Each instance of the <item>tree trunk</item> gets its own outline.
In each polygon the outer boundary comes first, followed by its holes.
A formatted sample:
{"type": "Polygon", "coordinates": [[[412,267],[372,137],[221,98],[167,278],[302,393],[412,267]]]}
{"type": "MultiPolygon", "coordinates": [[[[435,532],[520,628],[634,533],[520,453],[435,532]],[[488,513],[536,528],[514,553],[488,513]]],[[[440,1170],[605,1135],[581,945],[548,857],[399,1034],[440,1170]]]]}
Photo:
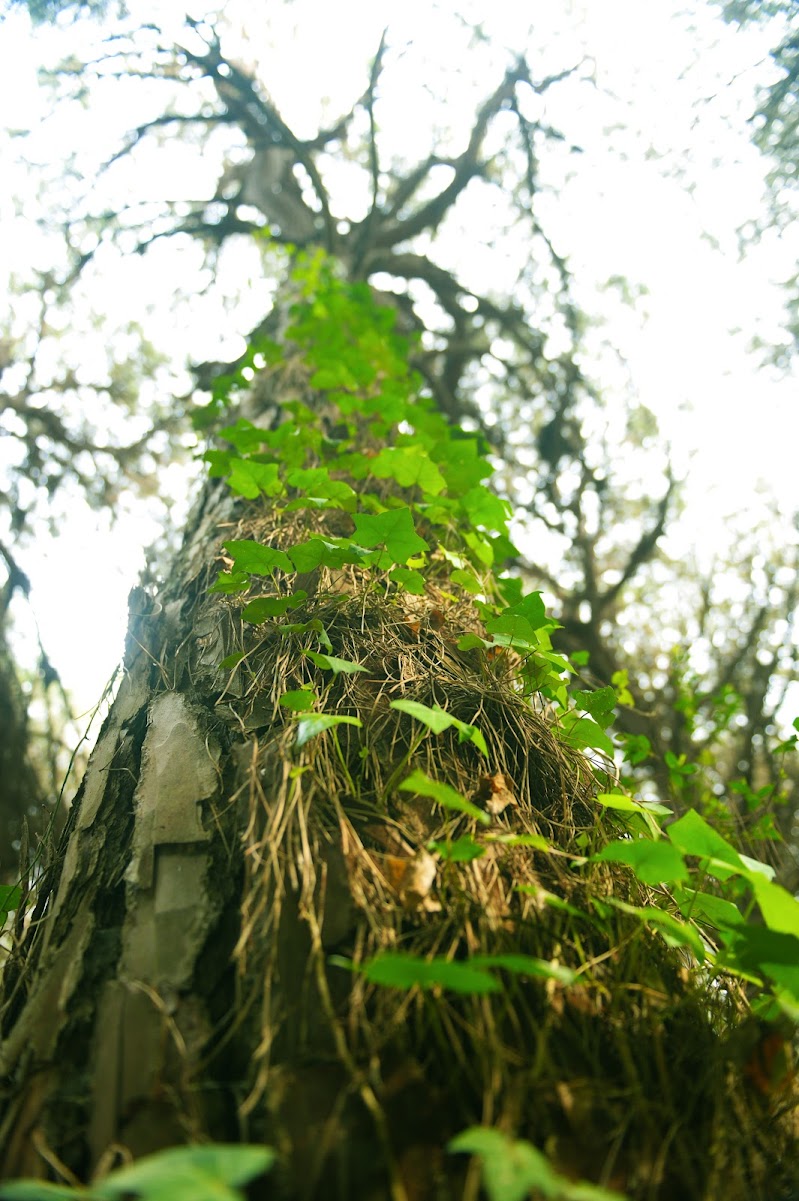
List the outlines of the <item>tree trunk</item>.
{"type": "MultiPolygon", "coordinates": [[[[248,541],[286,552],[314,535],[335,538],[352,529],[353,512],[324,504],[293,509],[283,500],[236,498],[219,479],[209,481],[159,595],[133,590],[123,682],[96,745],[56,861],[43,878],[24,942],[15,948],[4,975],[2,1176],[45,1176],[55,1164],[84,1179],[123,1152],[137,1157],[171,1145],[208,1139],[272,1145],[279,1165],[251,1195],[297,1199],[428,1201],[477,1196],[476,1176],[445,1144],[464,1127],[481,1122],[534,1140],[569,1176],[603,1180],[641,1198],[708,1198],[737,1199],[772,1198],[782,1128],[753,1118],[745,1078],[717,1033],[740,993],[711,993],[686,970],[683,956],[619,911],[592,917],[590,896],[617,891],[625,877],[607,864],[573,870],[562,853],[586,851],[599,825],[591,763],[557,737],[550,720],[518,691],[511,656],[457,648],[460,636],[483,628],[469,592],[453,583],[429,504],[414,511],[429,547],[422,595],[399,588],[383,563],[320,565],[298,578],[275,574],[269,599],[297,606],[260,624],[243,623],[239,596],[208,592],[226,560],[221,546],[248,541]],[[364,964],[386,949],[463,963],[470,955],[519,953],[537,957],[542,976],[510,974],[498,991],[384,987],[330,959],[364,964]],[[415,769],[456,789],[481,810],[489,836],[470,857],[483,821],[399,787],[415,769]],[[302,741],[299,719],[279,701],[311,685],[321,713],[350,720],[302,741]],[[458,723],[437,736],[390,703],[398,699],[441,707],[458,723]],[[362,667],[332,672],[318,651],[362,667]],[[485,736],[487,757],[469,732],[475,727],[485,736]],[[234,652],[247,657],[219,669],[234,652]]],[[[375,456],[376,415],[392,393],[379,375],[384,394],[361,421],[348,416],[349,393],[308,381],[317,364],[293,353],[270,386],[317,406],[318,459],[358,425],[357,452],[375,456]]],[[[386,509],[419,496],[418,485],[367,481],[386,509]]],[[[297,408],[283,428],[285,449],[305,418],[297,408]]],[[[362,513],[367,483],[355,480],[362,513]]]]}

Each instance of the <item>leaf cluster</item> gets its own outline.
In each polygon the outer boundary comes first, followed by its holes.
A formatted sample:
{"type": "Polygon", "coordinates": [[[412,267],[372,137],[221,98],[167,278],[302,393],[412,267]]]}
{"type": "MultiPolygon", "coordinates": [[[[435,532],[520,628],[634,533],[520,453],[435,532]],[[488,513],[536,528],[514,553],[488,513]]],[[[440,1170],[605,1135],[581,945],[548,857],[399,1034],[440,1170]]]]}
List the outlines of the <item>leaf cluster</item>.
{"type": "MultiPolygon", "coordinates": [[[[606,763],[618,752],[611,731],[617,706],[630,698],[623,673],[614,685],[592,690],[570,687],[571,663],[552,649],[550,636],[555,627],[537,591],[523,596],[520,579],[503,572],[503,563],[516,552],[508,536],[509,506],[485,486],[492,469],[477,439],[448,424],[423,395],[408,363],[409,343],[394,330],[395,313],[376,304],[367,286],[341,281],[332,263],[317,253],[302,257],[293,277],[301,297],[293,306],[288,334],[307,366],[314,405],[290,401],[280,423],[268,429],[242,419],[220,431],[232,449],[205,454],[212,474],[225,477],[232,492],[254,502],[261,495],[285,514],[298,508],[342,513],[350,534],[315,536],[285,550],[246,539],[225,543],[228,563],[212,590],[245,600],[241,616],[252,625],[272,621],[287,632],[314,631],[327,652],[324,629],[286,619],[308,599],[304,589],[293,590],[299,573],[353,571],[365,591],[376,590],[387,598],[424,593],[431,570],[443,595],[471,599],[482,630],[459,638],[456,649],[463,654],[514,656],[516,688],[531,704],[544,707],[564,745],[599,756],[594,767],[600,785],[610,781],[606,763]],[[269,594],[248,599],[260,580],[268,580],[269,594]]],[[[637,906],[611,896],[593,902],[594,920],[619,907],[674,946],[687,947],[703,970],[734,974],[759,987],[770,988],[779,1005],[792,1012],[799,1004],[799,905],[764,864],[741,854],[695,810],[668,824],[673,812],[663,804],[637,800],[617,787],[596,797],[608,819],[595,847],[585,836],[585,855],[573,861],[626,864],[645,888],[657,890],[652,904],[637,906]]],[[[362,968],[377,984],[467,989],[464,977],[448,965],[381,956],[362,968]]],[[[315,710],[316,693],[302,689],[285,695],[282,704],[297,715],[296,746],[343,724],[361,725],[358,718],[315,710]]],[[[450,728],[486,756],[485,734],[439,708],[404,700],[391,704],[435,736],[450,728]]],[[[451,786],[415,770],[398,786],[486,826],[486,814],[451,786]]],[[[464,861],[483,856],[492,834],[442,845],[444,857],[464,861]]],[[[359,672],[360,664],[308,649],[315,665],[334,674],[359,672]]],[[[476,990],[496,987],[489,963],[462,965],[476,990]]],[[[673,756],[667,767],[677,779],[693,773],[694,765],[673,756]]],[[[633,764],[647,749],[628,741],[628,753],[633,764]]],[[[269,369],[280,368],[276,347],[269,369]]],[[[214,410],[231,397],[213,399],[214,410]]]]}

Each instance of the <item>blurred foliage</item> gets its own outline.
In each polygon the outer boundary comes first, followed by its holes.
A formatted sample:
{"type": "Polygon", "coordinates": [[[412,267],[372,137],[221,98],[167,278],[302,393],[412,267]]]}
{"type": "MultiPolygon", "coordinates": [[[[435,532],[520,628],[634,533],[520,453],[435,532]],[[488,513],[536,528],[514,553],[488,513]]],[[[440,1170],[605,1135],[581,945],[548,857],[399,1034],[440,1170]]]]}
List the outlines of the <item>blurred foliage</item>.
{"type": "MultiPolygon", "coordinates": [[[[24,8],[29,14],[34,25],[53,23],[61,19],[74,19],[88,15],[97,19],[105,17],[111,7],[110,0],[9,0],[9,8],[24,8]]],[[[120,13],[126,12],[124,4],[118,3],[117,8],[120,13]]]]}
{"type": "MultiPolygon", "coordinates": [[[[725,0],[721,9],[727,21],[741,25],[758,21],[774,32],[775,44],[769,54],[773,81],[761,88],[758,105],[751,118],[753,141],[768,159],[768,182],[771,192],[772,224],[783,229],[794,222],[796,214],[796,198],[799,191],[799,3],[795,0],[725,0]]],[[[778,364],[785,366],[799,349],[799,270],[795,267],[786,273],[783,281],[786,289],[786,331],[790,341],[771,350],[771,355],[778,364]]],[[[756,222],[751,233],[758,234],[763,232],[756,222]]]]}

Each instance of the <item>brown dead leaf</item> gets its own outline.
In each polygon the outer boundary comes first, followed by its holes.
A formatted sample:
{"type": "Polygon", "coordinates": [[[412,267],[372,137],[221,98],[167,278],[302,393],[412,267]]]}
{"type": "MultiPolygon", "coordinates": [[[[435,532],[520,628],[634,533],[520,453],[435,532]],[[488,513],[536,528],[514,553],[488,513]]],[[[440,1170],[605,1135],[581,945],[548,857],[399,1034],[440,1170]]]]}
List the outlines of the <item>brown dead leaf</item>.
{"type": "Polygon", "coordinates": [[[404,907],[408,910],[413,910],[421,906],[429,911],[436,911],[441,907],[428,896],[437,876],[437,861],[424,849],[409,857],[402,857],[391,855],[383,855],[383,869],[385,877],[397,893],[404,907]]]}
{"type": "Polygon", "coordinates": [[[438,608],[434,608],[429,611],[428,619],[430,627],[435,630],[440,630],[446,625],[446,618],[444,612],[438,608]]]}
{"type": "Polygon", "coordinates": [[[482,776],[474,796],[477,801],[482,804],[487,811],[494,816],[501,814],[508,806],[516,806],[518,803],[514,795],[508,786],[504,776],[500,771],[490,775],[482,776]]]}

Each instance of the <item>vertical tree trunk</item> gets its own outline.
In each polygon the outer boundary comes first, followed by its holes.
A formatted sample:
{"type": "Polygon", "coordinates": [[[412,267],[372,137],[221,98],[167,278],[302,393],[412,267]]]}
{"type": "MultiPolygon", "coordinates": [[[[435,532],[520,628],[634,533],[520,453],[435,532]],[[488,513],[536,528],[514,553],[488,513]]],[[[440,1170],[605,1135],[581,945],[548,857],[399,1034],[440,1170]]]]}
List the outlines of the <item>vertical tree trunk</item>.
{"type": "Polygon", "coordinates": [[[200,969],[203,960],[224,937],[226,906],[235,905],[235,874],[241,875],[240,849],[230,812],[215,823],[212,814],[221,808],[222,778],[229,756],[228,736],[213,707],[220,691],[216,652],[232,622],[224,602],[206,595],[219,545],[218,522],[231,505],[218,484],[211,484],[158,601],[139,588],[132,591],[124,677],[112,709],[104,725],[71,815],[59,858],[44,878],[25,947],[7,966],[3,1073],[26,1083],[7,1111],[2,1142],[9,1172],[33,1172],[42,1139],[79,1172],[97,1161],[111,1141],[126,1143],[136,1153],[199,1132],[186,1124],[197,1109],[185,1063],[176,1052],[182,1037],[195,1053],[210,1034],[205,988],[219,984],[200,969]]]}

